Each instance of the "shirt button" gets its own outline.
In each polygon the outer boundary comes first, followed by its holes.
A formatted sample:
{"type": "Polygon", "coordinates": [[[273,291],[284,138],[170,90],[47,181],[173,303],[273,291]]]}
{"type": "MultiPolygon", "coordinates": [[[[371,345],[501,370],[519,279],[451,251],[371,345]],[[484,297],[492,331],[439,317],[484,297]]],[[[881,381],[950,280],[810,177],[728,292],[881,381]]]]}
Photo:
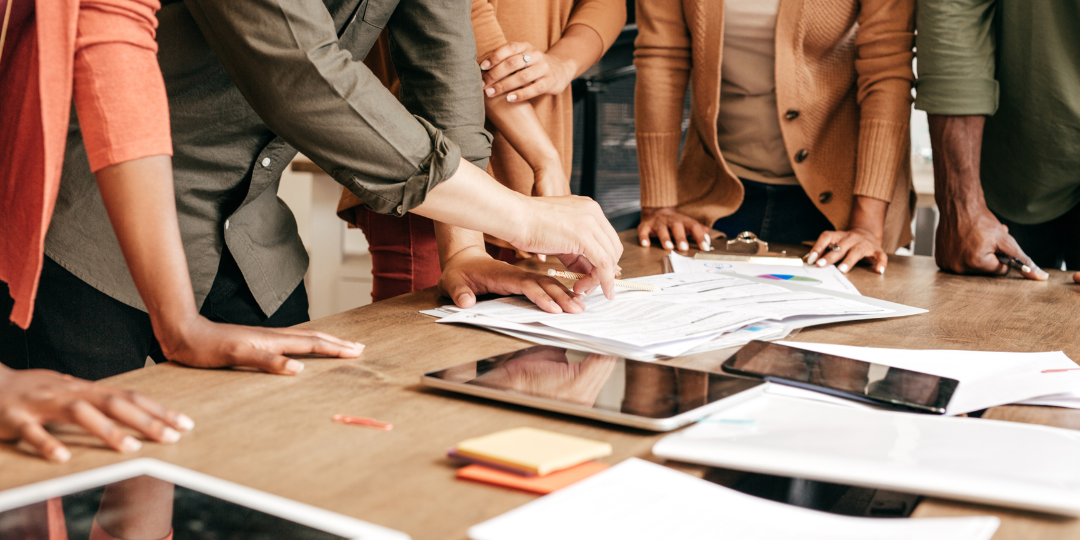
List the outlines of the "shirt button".
{"type": "Polygon", "coordinates": [[[832,192],[828,191],[824,191],[819,196],[819,201],[823,204],[827,204],[832,200],[833,196],[832,192]]]}
{"type": "Polygon", "coordinates": [[[399,205],[395,210],[398,215],[403,215],[403,205],[399,205]]]}
{"type": "Polygon", "coordinates": [[[808,156],[808,150],[804,149],[800,149],[795,156],[795,162],[800,163],[806,160],[808,156]]]}
{"type": "Polygon", "coordinates": [[[271,159],[267,157],[266,157],[262,159],[261,164],[264,168],[269,166],[271,163],[271,159]]]}
{"type": "Polygon", "coordinates": [[[230,226],[230,221],[227,219],[224,226],[226,230],[228,230],[230,226]]]}
{"type": "Polygon", "coordinates": [[[799,111],[795,110],[788,110],[785,115],[785,118],[790,121],[792,121],[798,118],[800,114],[799,111]]]}

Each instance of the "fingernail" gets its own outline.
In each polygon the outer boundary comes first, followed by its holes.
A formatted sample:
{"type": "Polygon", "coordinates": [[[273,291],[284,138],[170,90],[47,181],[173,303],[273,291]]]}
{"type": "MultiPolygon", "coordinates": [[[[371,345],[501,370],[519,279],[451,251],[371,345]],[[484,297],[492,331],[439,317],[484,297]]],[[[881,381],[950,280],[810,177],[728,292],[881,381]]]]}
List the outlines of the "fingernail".
{"type": "Polygon", "coordinates": [[[845,264],[840,264],[838,267],[839,270],[843,273],[847,273],[848,271],[848,266],[845,264]]]}
{"type": "Polygon", "coordinates": [[[298,374],[304,370],[305,366],[303,363],[299,361],[294,359],[289,359],[285,365],[285,370],[290,374],[294,375],[298,374]]]}
{"type": "Polygon", "coordinates": [[[490,97],[494,95],[495,90],[493,88],[489,88],[485,90],[485,94],[490,97]]]}
{"type": "Polygon", "coordinates": [[[1028,265],[1022,265],[1022,267],[1021,268],[1024,273],[1031,273],[1032,270],[1031,269],[1028,265]]]}
{"type": "Polygon", "coordinates": [[[168,427],[166,427],[163,431],[161,439],[161,442],[166,443],[173,443],[177,442],[180,438],[180,433],[173,429],[168,427]]]}
{"type": "Polygon", "coordinates": [[[819,259],[816,264],[816,266],[821,267],[825,267],[827,263],[828,262],[824,259],[819,259]]]}
{"type": "Polygon", "coordinates": [[[550,306],[556,314],[557,313],[563,313],[563,309],[556,302],[552,301],[551,303],[550,301],[550,306]]]}
{"type": "Polygon", "coordinates": [[[674,249],[674,245],[671,241],[667,241],[664,243],[664,247],[669,250],[670,250],[674,249]]]}
{"type": "Polygon", "coordinates": [[[485,70],[489,69],[491,65],[490,61],[486,60],[485,61],[481,63],[480,67],[485,70]]]}
{"type": "Polygon", "coordinates": [[[126,436],[123,440],[121,444],[121,451],[126,453],[135,452],[141,449],[142,443],[130,436],[126,436]]]}
{"type": "Polygon", "coordinates": [[[650,245],[650,241],[648,240],[641,240],[641,246],[644,247],[649,247],[650,245]]]}
{"type": "Polygon", "coordinates": [[[192,419],[185,415],[181,414],[177,417],[176,422],[179,428],[185,431],[191,431],[194,427],[194,423],[192,419]]]}
{"type": "Polygon", "coordinates": [[[817,252],[811,251],[807,259],[807,264],[811,265],[815,263],[819,257],[817,252]]]}
{"type": "Polygon", "coordinates": [[[537,257],[540,262],[546,262],[546,255],[541,254],[537,254],[537,257]]]}
{"type": "Polygon", "coordinates": [[[467,303],[468,301],[472,299],[472,294],[470,293],[463,293],[457,297],[457,302],[459,305],[467,303]]]}
{"type": "Polygon", "coordinates": [[[517,95],[515,94],[510,94],[507,98],[507,99],[509,102],[513,102],[517,100],[517,95]]]}
{"type": "Polygon", "coordinates": [[[883,274],[885,270],[885,267],[883,266],[879,266],[877,267],[877,271],[879,274],[883,274]]]}
{"type": "Polygon", "coordinates": [[[679,242],[679,247],[680,251],[685,251],[689,249],[689,247],[688,242],[679,242]]]}
{"type": "Polygon", "coordinates": [[[59,447],[52,451],[49,457],[51,460],[59,463],[63,463],[69,461],[71,457],[70,451],[63,447],[59,447]]]}

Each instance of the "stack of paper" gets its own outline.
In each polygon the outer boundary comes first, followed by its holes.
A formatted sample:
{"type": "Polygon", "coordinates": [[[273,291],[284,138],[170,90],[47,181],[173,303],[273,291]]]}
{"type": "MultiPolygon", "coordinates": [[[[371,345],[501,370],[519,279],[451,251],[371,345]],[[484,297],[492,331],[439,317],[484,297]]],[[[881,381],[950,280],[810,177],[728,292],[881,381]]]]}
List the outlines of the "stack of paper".
{"type": "Polygon", "coordinates": [[[523,475],[536,475],[541,476],[610,455],[613,447],[608,443],[527,427],[522,427],[502,431],[480,437],[465,440],[457,444],[451,451],[450,456],[463,458],[470,461],[492,465],[503,470],[513,471],[523,475]]]}
{"type": "Polygon", "coordinates": [[[468,535],[471,540],[591,540],[603,538],[626,540],[677,538],[682,540],[743,539],[861,540],[990,540],[1000,523],[997,517],[931,518],[921,519],[880,519],[839,516],[756,498],[665,467],[637,459],[630,459],[598,474],[469,529],[468,535]]]}
{"type": "Polygon", "coordinates": [[[680,273],[697,272],[739,274],[783,281],[790,281],[802,285],[808,285],[845,293],[859,295],[861,294],[848,278],[833,265],[822,267],[806,265],[797,266],[764,264],[710,259],[698,259],[687,257],[671,252],[667,256],[673,272],[680,273]]]}
{"type": "Polygon", "coordinates": [[[487,328],[534,342],[643,360],[649,360],[740,345],[754,339],[774,339],[784,336],[793,328],[851,320],[903,316],[926,311],[869,298],[781,281],[722,273],[700,273],[665,274],[636,278],[632,281],[660,286],[662,290],[655,292],[620,290],[612,302],[596,292],[585,299],[586,311],[580,314],[551,314],[541,311],[525,298],[506,298],[479,303],[440,320],[445,323],[463,323],[487,328]]]}

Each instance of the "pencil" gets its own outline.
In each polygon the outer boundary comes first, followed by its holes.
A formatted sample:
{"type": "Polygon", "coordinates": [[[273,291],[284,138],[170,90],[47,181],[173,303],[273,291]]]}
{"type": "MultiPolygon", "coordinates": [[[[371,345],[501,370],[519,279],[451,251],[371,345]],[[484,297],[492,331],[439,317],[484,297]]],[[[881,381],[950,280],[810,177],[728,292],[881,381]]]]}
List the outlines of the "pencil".
{"type": "MultiPolygon", "coordinates": [[[[662,289],[658,286],[616,279],[614,283],[616,286],[629,289],[654,292],[662,289]]],[[[547,275],[554,277],[558,277],[570,279],[580,279],[587,276],[579,273],[549,269],[547,275]]]]}

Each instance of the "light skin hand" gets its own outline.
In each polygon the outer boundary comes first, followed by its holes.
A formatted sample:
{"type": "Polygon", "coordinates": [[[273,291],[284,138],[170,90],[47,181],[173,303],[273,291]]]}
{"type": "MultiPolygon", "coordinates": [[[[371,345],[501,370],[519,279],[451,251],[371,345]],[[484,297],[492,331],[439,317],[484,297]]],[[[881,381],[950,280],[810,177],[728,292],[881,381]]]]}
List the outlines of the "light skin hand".
{"type": "Polygon", "coordinates": [[[303,363],[286,355],[311,354],[352,359],[362,353],[363,345],[310,330],[257,328],[213,323],[198,314],[179,231],[172,181],[171,159],[167,156],[154,156],[130,161],[104,168],[96,173],[99,188],[129,269],[150,316],[155,334],[166,357],[176,362],[195,367],[215,367],[242,366],[279,374],[294,375],[303,369],[303,363]]]}
{"type": "Polygon", "coordinates": [[[815,264],[820,268],[834,263],[841,272],[846,273],[861,261],[866,261],[878,274],[883,274],[889,258],[882,248],[882,241],[884,230],[884,222],[889,202],[862,196],[856,196],[849,222],[849,228],[845,231],[826,231],[821,234],[806,259],[807,264],[815,264]],[[836,250],[827,249],[832,245],[838,246],[836,250]]]}
{"type": "Polygon", "coordinates": [[[980,177],[981,145],[985,116],[952,116],[928,115],[934,157],[935,197],[941,215],[936,235],[935,257],[940,268],[946,271],[961,274],[1007,274],[1010,267],[998,261],[997,254],[1015,257],[1029,267],[1030,272],[1020,272],[1026,279],[1047,280],[1048,274],[1039,268],[1023,251],[1004,225],[996,218],[986,205],[980,177]]]}
{"type": "Polygon", "coordinates": [[[553,278],[528,271],[492,258],[484,250],[482,234],[436,222],[435,229],[440,251],[440,259],[443,270],[438,286],[440,292],[453,300],[459,308],[469,308],[475,304],[477,296],[483,294],[524,295],[540,308],[549,313],[581,313],[584,309],[584,300],[553,278]]]}
{"type": "Polygon", "coordinates": [[[481,64],[481,69],[485,71],[483,78],[485,95],[489,98],[505,96],[507,101],[514,102],[526,101],[540,95],[558,95],[565,91],[573,80],[598,61],[603,53],[603,42],[595,30],[583,25],[570,25],[562,36],[546,53],[526,42],[511,42],[495,50],[481,64]],[[527,66],[522,55],[528,55],[530,59],[527,66]]]}
{"type": "Polygon", "coordinates": [[[180,431],[188,431],[195,426],[191,419],[137,393],[113,388],[46,370],[29,370],[17,371],[0,365],[0,440],[23,440],[49,461],[66,462],[72,457],[70,451],[43,427],[46,423],[55,422],[78,425],[118,452],[133,452],[141,448],[141,443],[122,428],[130,428],[151,440],[163,443],[173,443],[180,439],[180,431]]]}
{"type": "Polygon", "coordinates": [[[507,241],[517,249],[533,253],[560,254],[560,258],[584,258],[577,268],[590,267],[588,273],[599,282],[608,297],[613,299],[615,270],[622,253],[621,241],[596,202],[584,197],[529,197],[507,189],[468,161],[462,160],[455,175],[430,190],[424,202],[411,211],[435,221],[487,234],[507,241]]]}
{"type": "Polygon", "coordinates": [[[641,221],[638,227],[639,242],[642,247],[648,247],[652,244],[650,238],[655,236],[659,241],[659,245],[665,249],[685,251],[690,248],[688,238],[693,238],[699,248],[704,251],[711,251],[711,237],[709,233],[709,228],[696,220],[678,212],[675,207],[663,207],[659,208],[642,208],[641,221]]]}

